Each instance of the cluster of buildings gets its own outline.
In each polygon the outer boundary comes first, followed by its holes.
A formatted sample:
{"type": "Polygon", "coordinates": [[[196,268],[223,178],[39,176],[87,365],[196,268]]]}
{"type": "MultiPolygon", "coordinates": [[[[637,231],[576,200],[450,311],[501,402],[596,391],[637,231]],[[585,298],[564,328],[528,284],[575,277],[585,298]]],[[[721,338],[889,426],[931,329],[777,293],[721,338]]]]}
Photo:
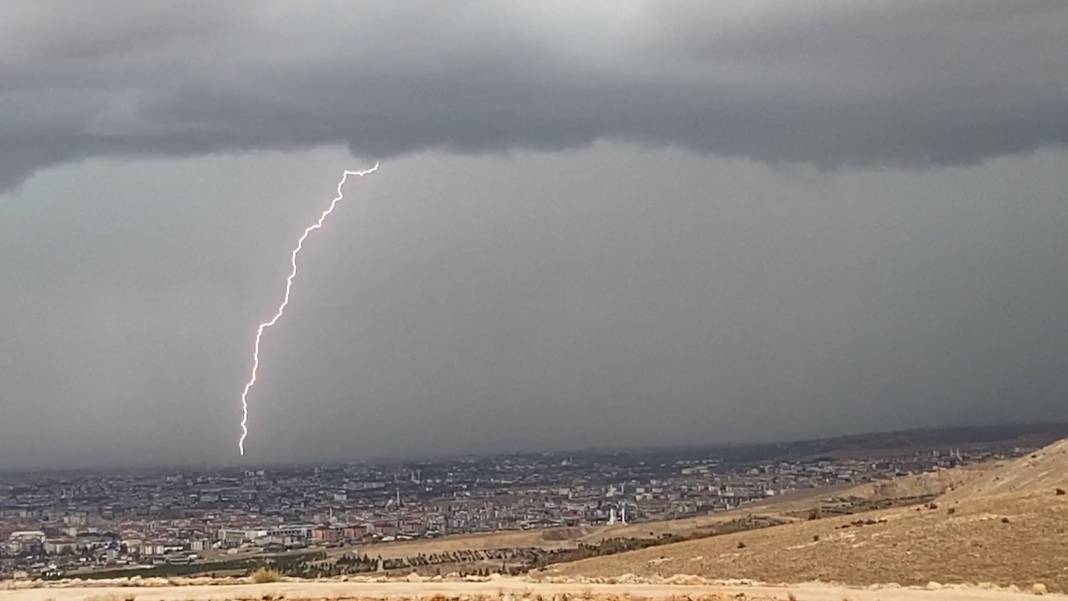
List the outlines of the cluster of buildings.
{"type": "Polygon", "coordinates": [[[755,461],[712,450],[559,454],[519,454],[383,465],[302,466],[246,469],[0,474],[0,577],[52,576],[126,567],[205,562],[284,550],[346,546],[486,531],[592,525],[677,518],[731,509],[746,503],[802,489],[861,482],[984,460],[1014,452],[995,445],[961,452],[950,449],[906,452],[892,456],[755,461]]]}

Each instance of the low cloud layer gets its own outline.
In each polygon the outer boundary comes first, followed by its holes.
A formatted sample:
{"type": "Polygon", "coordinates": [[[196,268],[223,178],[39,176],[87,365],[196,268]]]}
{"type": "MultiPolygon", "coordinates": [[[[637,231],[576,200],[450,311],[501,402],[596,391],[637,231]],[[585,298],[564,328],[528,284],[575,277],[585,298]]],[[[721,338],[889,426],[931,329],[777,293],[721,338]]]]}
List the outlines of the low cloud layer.
{"type": "Polygon", "coordinates": [[[476,153],[516,148],[557,149],[608,139],[687,147],[705,153],[821,166],[961,164],[1068,143],[1068,5],[1060,1],[810,1],[789,3],[685,2],[538,2],[534,3],[344,2],[55,3],[5,2],[0,8],[0,189],[16,185],[41,167],[93,156],[190,155],[223,150],[295,148],[344,142],[358,156],[382,158],[427,148],[476,153]]]}

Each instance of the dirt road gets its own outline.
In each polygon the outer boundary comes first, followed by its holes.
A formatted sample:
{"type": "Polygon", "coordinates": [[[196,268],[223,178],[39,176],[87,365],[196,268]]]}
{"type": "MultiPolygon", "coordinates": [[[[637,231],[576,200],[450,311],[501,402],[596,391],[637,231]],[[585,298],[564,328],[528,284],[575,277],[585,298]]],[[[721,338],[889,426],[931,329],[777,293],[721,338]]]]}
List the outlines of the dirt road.
{"type": "MultiPolygon", "coordinates": [[[[327,581],[287,582],[263,584],[171,586],[157,587],[87,587],[41,588],[0,591],[0,601],[74,601],[134,598],[138,601],[215,601],[268,598],[309,599],[429,597],[437,593],[452,596],[540,595],[549,598],[556,594],[621,596],[655,599],[669,598],[675,595],[733,595],[743,592],[748,599],[786,599],[791,592],[798,601],[976,601],[1035,601],[1035,594],[960,587],[931,590],[912,588],[864,589],[821,584],[803,584],[787,586],[752,585],[704,585],[541,583],[518,578],[503,578],[486,582],[390,582],[380,583],[327,581]]],[[[1046,601],[1068,601],[1066,595],[1045,595],[1046,601]]]]}

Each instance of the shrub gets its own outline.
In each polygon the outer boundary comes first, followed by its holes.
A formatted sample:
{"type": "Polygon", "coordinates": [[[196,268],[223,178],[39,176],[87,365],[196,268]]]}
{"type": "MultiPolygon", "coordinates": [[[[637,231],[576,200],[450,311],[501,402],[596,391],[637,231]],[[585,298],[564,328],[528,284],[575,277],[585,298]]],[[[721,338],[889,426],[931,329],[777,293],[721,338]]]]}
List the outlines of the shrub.
{"type": "Polygon", "coordinates": [[[281,581],[281,575],[276,569],[260,568],[251,574],[252,582],[259,584],[270,583],[281,581]]]}
{"type": "Polygon", "coordinates": [[[1062,496],[1066,494],[1066,490],[1063,488],[1057,488],[1055,494],[1058,496],[1062,496]]]}

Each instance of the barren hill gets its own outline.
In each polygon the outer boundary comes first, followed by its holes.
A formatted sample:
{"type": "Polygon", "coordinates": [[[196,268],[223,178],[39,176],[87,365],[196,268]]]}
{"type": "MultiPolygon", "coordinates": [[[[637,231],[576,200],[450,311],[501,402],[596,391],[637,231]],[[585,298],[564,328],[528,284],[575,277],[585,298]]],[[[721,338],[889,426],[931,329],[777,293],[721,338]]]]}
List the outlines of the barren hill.
{"type": "Polygon", "coordinates": [[[855,498],[873,501],[888,499],[902,499],[938,496],[949,491],[959,489],[970,483],[987,475],[990,471],[990,466],[984,464],[950,469],[943,469],[856,485],[843,491],[837,496],[843,498],[855,498]]]}
{"type": "Polygon", "coordinates": [[[639,576],[694,574],[709,578],[749,578],[770,582],[828,581],[859,585],[894,582],[920,586],[932,581],[944,583],[993,583],[1026,587],[1040,581],[1054,591],[1068,591],[1068,496],[981,497],[964,500],[954,506],[932,504],[792,523],[775,527],[677,543],[550,567],[546,573],[570,576],[619,576],[630,572],[639,576]]]}
{"type": "Polygon", "coordinates": [[[874,496],[882,489],[927,490],[939,483],[957,486],[935,502],[842,516],[800,521],[764,529],[688,541],[550,567],[546,574],[572,576],[620,576],[626,574],[667,577],[677,574],[692,574],[710,578],[749,578],[769,582],[831,581],[857,585],[894,582],[906,585],[924,585],[931,581],[943,583],[991,583],[1029,587],[1038,581],[1053,591],[1068,592],[1068,494],[1057,493],[1068,481],[1068,440],[1057,442],[1026,457],[970,478],[950,473],[894,483],[869,485],[874,496]]]}
{"type": "Polygon", "coordinates": [[[1009,462],[981,477],[948,492],[943,498],[948,501],[959,501],[970,497],[1006,494],[1053,494],[1058,488],[1062,490],[1068,489],[1068,439],[1064,439],[1036,451],[1025,457],[1009,462]]]}

